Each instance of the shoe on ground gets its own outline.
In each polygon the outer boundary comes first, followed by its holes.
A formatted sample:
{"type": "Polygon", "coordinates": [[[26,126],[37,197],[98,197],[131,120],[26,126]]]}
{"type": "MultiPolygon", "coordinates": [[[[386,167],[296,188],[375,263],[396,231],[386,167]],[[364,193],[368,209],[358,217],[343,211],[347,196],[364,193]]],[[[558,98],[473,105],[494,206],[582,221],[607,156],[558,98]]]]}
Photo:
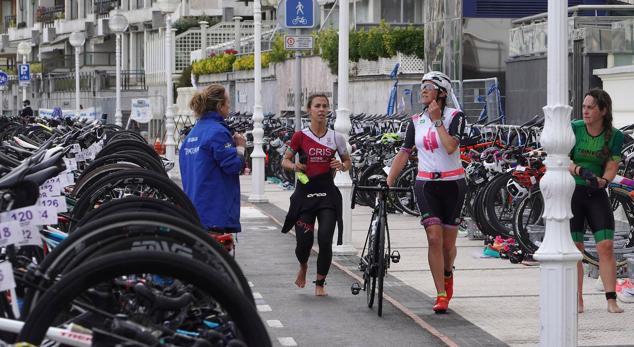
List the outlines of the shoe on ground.
{"type": "Polygon", "coordinates": [[[435,305],[433,307],[433,311],[437,313],[446,313],[448,306],[449,301],[447,297],[448,296],[437,296],[435,305]]]}
{"type": "Polygon", "coordinates": [[[444,279],[444,286],[447,296],[447,300],[450,301],[453,295],[453,285],[454,277],[452,273],[452,276],[448,278],[446,276],[444,279]]]}
{"type": "Polygon", "coordinates": [[[634,288],[634,284],[632,283],[631,283],[629,279],[623,279],[625,280],[618,279],[616,285],[616,292],[622,292],[623,289],[628,288],[634,288]]]}
{"type": "Polygon", "coordinates": [[[622,292],[617,293],[617,299],[622,302],[625,303],[634,303],[634,288],[623,288],[622,292]]]}
{"type": "Polygon", "coordinates": [[[604,292],[605,291],[603,283],[600,276],[596,280],[594,287],[598,291],[604,292]]]}

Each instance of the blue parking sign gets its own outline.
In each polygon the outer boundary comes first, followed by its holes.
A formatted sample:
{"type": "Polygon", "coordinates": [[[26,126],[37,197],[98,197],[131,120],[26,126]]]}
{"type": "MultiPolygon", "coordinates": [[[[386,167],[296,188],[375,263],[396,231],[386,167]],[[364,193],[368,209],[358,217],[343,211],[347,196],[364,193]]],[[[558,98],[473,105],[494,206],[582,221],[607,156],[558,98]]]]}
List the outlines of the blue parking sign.
{"type": "Polygon", "coordinates": [[[30,81],[30,64],[26,63],[28,64],[18,64],[18,80],[21,82],[30,81]]]}
{"type": "Polygon", "coordinates": [[[313,28],[315,25],[315,21],[314,0],[286,0],[285,9],[285,26],[288,28],[313,28]]]}
{"type": "Polygon", "coordinates": [[[0,87],[6,86],[8,82],[8,76],[4,71],[0,71],[0,87]]]}

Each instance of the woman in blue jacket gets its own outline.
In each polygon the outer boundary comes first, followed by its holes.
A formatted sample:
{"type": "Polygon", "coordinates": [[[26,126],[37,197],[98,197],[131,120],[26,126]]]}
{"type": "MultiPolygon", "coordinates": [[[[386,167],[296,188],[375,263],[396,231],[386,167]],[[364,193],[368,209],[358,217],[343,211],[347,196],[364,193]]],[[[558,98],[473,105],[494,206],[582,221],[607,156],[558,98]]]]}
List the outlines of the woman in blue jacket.
{"type": "Polygon", "coordinates": [[[202,91],[195,94],[189,104],[197,118],[196,124],[182,143],[179,153],[179,161],[183,187],[184,191],[193,203],[200,217],[202,224],[211,231],[221,233],[232,233],[240,231],[240,188],[239,175],[244,162],[244,155],[246,140],[243,136],[237,133],[232,136],[229,128],[224,120],[229,115],[230,103],[229,95],[222,85],[210,85],[202,91]]]}

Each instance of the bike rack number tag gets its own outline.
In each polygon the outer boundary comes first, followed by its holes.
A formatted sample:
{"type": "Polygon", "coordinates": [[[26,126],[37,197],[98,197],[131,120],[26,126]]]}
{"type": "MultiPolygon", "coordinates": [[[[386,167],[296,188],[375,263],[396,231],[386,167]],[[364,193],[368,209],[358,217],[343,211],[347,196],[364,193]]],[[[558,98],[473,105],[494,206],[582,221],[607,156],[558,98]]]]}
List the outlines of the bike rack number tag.
{"type": "Polygon", "coordinates": [[[62,196],[57,196],[59,197],[42,198],[42,197],[38,199],[37,204],[39,206],[45,208],[53,208],[55,209],[57,213],[66,212],[68,208],[66,200],[66,198],[62,196]]]}
{"type": "Polygon", "coordinates": [[[40,193],[40,197],[51,197],[60,195],[66,182],[66,176],[60,175],[52,178],[46,181],[41,185],[39,189],[40,193]]]}
{"type": "Polygon", "coordinates": [[[57,224],[57,212],[58,212],[56,207],[45,207],[37,206],[39,207],[37,212],[39,217],[39,220],[34,224],[39,225],[53,225],[57,224]]]}
{"type": "Polygon", "coordinates": [[[34,226],[24,226],[19,229],[19,232],[17,236],[18,240],[16,246],[37,246],[42,247],[42,240],[41,236],[39,232],[39,228],[34,226]]]}
{"type": "Polygon", "coordinates": [[[5,261],[0,263],[0,291],[5,291],[13,289],[16,287],[15,279],[14,279],[12,266],[10,262],[5,261]]]}
{"type": "Polygon", "coordinates": [[[65,165],[67,169],[73,171],[78,169],[76,159],[72,158],[63,158],[65,165]]]}
{"type": "Polygon", "coordinates": [[[21,239],[21,228],[19,222],[5,222],[0,224],[0,247],[4,247],[18,243],[21,239]]]}

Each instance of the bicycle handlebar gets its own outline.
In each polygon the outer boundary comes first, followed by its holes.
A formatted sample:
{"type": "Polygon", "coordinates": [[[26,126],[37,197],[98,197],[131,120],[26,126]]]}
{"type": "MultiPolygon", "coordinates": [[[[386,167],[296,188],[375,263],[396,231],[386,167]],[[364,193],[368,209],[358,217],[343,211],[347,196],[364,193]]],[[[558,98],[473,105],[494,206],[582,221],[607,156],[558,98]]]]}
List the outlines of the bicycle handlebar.
{"type": "Polygon", "coordinates": [[[411,191],[411,188],[401,187],[376,186],[355,186],[357,190],[358,189],[367,191],[386,192],[392,192],[390,191],[399,192],[404,192],[411,191]]]}
{"type": "Polygon", "coordinates": [[[355,195],[356,197],[356,190],[359,189],[363,191],[388,192],[386,193],[393,192],[407,192],[411,191],[411,188],[395,187],[390,187],[386,185],[376,186],[361,186],[353,185],[351,204],[351,209],[355,209],[356,200],[355,195]]]}

